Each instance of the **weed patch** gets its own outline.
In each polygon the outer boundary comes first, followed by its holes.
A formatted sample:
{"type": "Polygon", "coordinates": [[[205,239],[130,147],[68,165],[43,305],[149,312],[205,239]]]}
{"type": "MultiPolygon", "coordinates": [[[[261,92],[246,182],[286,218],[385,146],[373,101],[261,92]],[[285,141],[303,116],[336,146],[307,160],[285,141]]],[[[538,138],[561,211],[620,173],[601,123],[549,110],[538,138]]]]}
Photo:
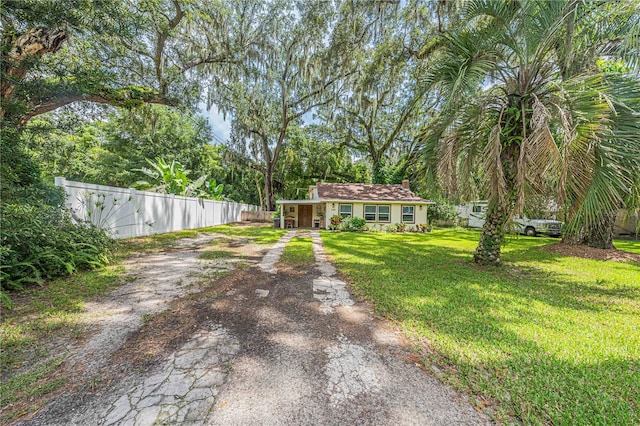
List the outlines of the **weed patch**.
{"type": "Polygon", "coordinates": [[[37,396],[41,396],[54,391],[64,384],[67,379],[61,378],[51,381],[43,380],[50,374],[64,361],[64,357],[58,357],[40,364],[21,374],[16,375],[10,378],[0,386],[0,395],[2,395],[2,401],[4,406],[8,406],[20,400],[27,400],[32,397],[37,396]]]}
{"type": "Polygon", "coordinates": [[[235,255],[233,253],[229,251],[219,250],[209,250],[204,252],[203,252],[199,255],[198,256],[199,259],[208,260],[213,260],[222,259],[232,257],[235,255]]]}

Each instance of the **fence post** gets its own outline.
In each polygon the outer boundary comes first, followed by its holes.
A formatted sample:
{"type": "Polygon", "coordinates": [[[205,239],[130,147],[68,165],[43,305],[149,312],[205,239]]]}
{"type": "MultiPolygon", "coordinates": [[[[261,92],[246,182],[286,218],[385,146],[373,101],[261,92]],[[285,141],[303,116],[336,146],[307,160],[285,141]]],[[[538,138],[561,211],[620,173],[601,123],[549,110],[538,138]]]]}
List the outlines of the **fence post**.
{"type": "Polygon", "coordinates": [[[65,206],[68,208],[72,208],[73,204],[72,200],[69,200],[69,192],[68,192],[66,187],[67,182],[65,178],[63,177],[55,177],[54,180],[54,184],[56,187],[60,187],[63,189],[65,196],[65,206]]]}

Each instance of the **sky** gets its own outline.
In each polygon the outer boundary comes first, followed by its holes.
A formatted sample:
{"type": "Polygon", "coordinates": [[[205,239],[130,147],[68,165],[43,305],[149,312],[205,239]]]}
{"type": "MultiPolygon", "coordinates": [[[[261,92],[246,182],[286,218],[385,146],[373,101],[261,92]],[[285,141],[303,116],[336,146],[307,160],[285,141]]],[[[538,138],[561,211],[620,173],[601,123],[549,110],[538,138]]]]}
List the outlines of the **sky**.
{"type": "MultiPolygon", "coordinates": [[[[213,144],[221,144],[225,142],[229,139],[231,122],[230,114],[227,114],[226,121],[223,116],[219,111],[217,107],[214,104],[209,111],[205,103],[200,103],[198,106],[201,115],[207,119],[211,127],[214,138],[213,144]]],[[[314,117],[312,112],[308,112],[302,116],[302,121],[303,125],[315,123],[319,123],[319,120],[314,117]]]]}
{"type": "Polygon", "coordinates": [[[207,109],[206,104],[202,103],[199,106],[200,113],[207,119],[211,127],[214,138],[214,143],[219,144],[227,141],[229,137],[231,123],[229,114],[227,114],[226,121],[218,110],[214,104],[209,111],[207,109]]]}

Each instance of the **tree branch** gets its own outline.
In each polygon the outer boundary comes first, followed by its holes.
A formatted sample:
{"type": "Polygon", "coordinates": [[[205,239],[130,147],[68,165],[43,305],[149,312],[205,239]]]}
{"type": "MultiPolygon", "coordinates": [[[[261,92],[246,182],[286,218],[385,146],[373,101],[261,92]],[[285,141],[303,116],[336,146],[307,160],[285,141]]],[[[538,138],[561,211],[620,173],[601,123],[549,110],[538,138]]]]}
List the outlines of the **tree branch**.
{"type": "Polygon", "coordinates": [[[357,71],[353,70],[344,74],[334,77],[336,78],[331,79],[324,84],[319,88],[303,96],[297,100],[291,103],[287,104],[287,109],[293,108],[297,106],[305,101],[310,98],[318,95],[324,91],[330,86],[339,80],[355,73],[357,71]]]}
{"type": "MultiPolygon", "coordinates": [[[[18,83],[24,79],[29,69],[32,65],[30,59],[48,54],[57,52],[62,46],[65,41],[69,39],[69,34],[65,28],[54,28],[50,29],[40,28],[34,28],[24,33],[13,40],[11,49],[1,63],[1,67],[2,73],[0,85],[0,95],[4,104],[8,103],[12,99],[18,83]]],[[[0,118],[4,118],[5,108],[0,107],[0,118]]]]}
{"type": "Polygon", "coordinates": [[[37,102],[35,106],[28,112],[22,116],[19,124],[24,125],[33,117],[49,112],[66,105],[77,102],[85,101],[112,105],[122,107],[132,107],[144,103],[152,103],[173,106],[178,105],[175,101],[154,92],[141,90],[138,88],[127,88],[123,89],[107,89],[98,93],[86,94],[77,93],[59,96],[37,102]]]}
{"type": "Polygon", "coordinates": [[[162,62],[163,60],[164,50],[169,33],[171,30],[175,29],[185,15],[178,1],[179,0],[171,0],[176,10],[176,14],[168,22],[168,28],[158,32],[158,41],[156,46],[154,58],[153,57],[156,71],[156,76],[159,85],[160,93],[164,95],[167,91],[167,83],[164,79],[163,72],[163,66],[162,62]]]}

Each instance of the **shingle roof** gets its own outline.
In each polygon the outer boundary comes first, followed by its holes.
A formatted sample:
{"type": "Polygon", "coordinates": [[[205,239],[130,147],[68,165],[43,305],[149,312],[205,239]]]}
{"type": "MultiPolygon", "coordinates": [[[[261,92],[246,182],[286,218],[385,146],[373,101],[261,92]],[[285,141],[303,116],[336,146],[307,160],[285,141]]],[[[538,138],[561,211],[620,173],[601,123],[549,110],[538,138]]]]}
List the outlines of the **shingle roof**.
{"type": "Polygon", "coordinates": [[[408,189],[403,189],[402,185],[386,184],[369,184],[349,183],[345,184],[337,183],[317,183],[317,192],[319,200],[344,200],[383,201],[420,202],[429,202],[429,201],[417,196],[408,189]]]}

